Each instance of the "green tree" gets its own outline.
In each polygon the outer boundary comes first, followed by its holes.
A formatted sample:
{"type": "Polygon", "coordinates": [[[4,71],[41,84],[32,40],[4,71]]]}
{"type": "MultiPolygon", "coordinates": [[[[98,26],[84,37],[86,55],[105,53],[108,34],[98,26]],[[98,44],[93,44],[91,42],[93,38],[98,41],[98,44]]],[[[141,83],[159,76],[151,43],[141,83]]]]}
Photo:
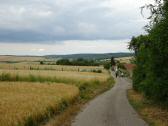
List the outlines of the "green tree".
{"type": "Polygon", "coordinates": [[[156,0],[156,3],[153,5],[151,4],[146,7],[150,9],[152,13],[150,17],[151,20],[148,26],[146,26],[146,30],[148,31],[148,35],[141,35],[137,37],[133,37],[129,45],[129,49],[134,50],[135,52],[135,59],[136,69],[134,70],[133,81],[133,85],[134,89],[138,90],[144,93],[146,96],[158,101],[162,101],[163,102],[168,101],[168,1],[166,0],[160,1],[162,0],[156,0]]]}
{"type": "Polygon", "coordinates": [[[108,70],[110,69],[111,65],[109,62],[107,62],[103,64],[104,68],[108,70]]]}
{"type": "Polygon", "coordinates": [[[111,66],[115,65],[116,64],[114,58],[115,57],[111,57],[111,66]]]}

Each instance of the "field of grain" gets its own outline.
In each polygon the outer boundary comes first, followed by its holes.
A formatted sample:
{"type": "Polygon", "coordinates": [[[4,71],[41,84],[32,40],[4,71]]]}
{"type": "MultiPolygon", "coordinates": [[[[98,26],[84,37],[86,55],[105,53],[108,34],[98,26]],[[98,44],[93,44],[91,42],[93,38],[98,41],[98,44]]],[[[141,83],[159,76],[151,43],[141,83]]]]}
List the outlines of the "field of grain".
{"type": "Polygon", "coordinates": [[[97,80],[101,82],[106,81],[109,76],[109,73],[107,71],[102,73],[84,72],[65,71],[58,71],[40,70],[0,70],[0,80],[3,81],[27,81],[34,82],[32,81],[39,82],[46,82],[44,81],[52,82],[56,82],[73,83],[82,82],[80,81],[86,82],[90,81],[97,80]]]}
{"type": "Polygon", "coordinates": [[[71,85],[59,84],[53,83],[55,84],[37,83],[29,83],[23,82],[25,83],[15,82],[1,82],[0,85],[0,125],[3,126],[11,126],[26,125],[26,123],[34,123],[39,121],[45,117],[48,116],[54,112],[60,111],[59,110],[60,104],[65,101],[69,101],[74,99],[79,93],[79,91],[77,87],[71,85]]]}
{"type": "Polygon", "coordinates": [[[0,56],[0,62],[8,62],[6,61],[13,62],[17,62],[30,61],[38,61],[46,59],[43,57],[39,57],[41,56],[37,57],[39,56],[0,56]]]}
{"type": "Polygon", "coordinates": [[[120,62],[121,63],[131,63],[131,60],[133,60],[133,57],[123,57],[121,58],[115,58],[115,60],[120,62]]]}
{"type": "Polygon", "coordinates": [[[62,66],[58,65],[40,65],[39,62],[23,62],[19,63],[0,63],[0,69],[16,70],[49,70],[64,71],[74,71],[89,72],[95,70],[103,70],[103,67],[101,66],[68,66],[60,65],[62,66]]]}
{"type": "Polygon", "coordinates": [[[113,79],[109,79],[111,74],[101,66],[96,67],[92,66],[70,66],[48,65],[40,65],[39,62],[21,62],[11,63],[1,62],[0,65],[0,122],[0,126],[29,126],[38,125],[47,120],[51,118],[52,115],[56,115],[61,112],[62,112],[64,108],[72,102],[80,99],[79,103],[80,102],[85,102],[100,92],[106,90],[114,83],[113,79]],[[102,72],[94,72],[99,69],[102,72]]]}

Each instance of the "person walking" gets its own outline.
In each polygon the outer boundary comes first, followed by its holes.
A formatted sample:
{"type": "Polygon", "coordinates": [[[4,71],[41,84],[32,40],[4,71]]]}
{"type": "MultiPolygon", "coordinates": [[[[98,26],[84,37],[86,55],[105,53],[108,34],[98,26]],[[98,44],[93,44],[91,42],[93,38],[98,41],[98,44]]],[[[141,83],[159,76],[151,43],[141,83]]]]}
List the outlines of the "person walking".
{"type": "Polygon", "coordinates": [[[116,65],[115,70],[116,79],[118,76],[118,67],[116,65]]]}
{"type": "Polygon", "coordinates": [[[118,72],[117,71],[115,73],[117,79],[118,75],[118,72]]]}

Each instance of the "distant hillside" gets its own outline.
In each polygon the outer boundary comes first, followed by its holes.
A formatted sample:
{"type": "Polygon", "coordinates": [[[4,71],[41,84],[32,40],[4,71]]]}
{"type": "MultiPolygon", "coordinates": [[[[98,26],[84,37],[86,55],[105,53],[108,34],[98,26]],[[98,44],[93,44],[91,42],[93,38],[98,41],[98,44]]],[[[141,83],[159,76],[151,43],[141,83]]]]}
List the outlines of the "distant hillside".
{"type": "Polygon", "coordinates": [[[0,55],[0,62],[7,62],[11,63],[20,62],[32,62],[36,61],[45,60],[45,57],[39,56],[24,56],[10,55],[0,55]]]}
{"type": "Polygon", "coordinates": [[[93,60],[108,59],[112,57],[116,58],[125,57],[133,56],[133,53],[107,53],[103,54],[78,54],[64,55],[48,55],[44,57],[51,59],[53,58],[58,59],[58,58],[61,59],[76,59],[80,58],[92,60],[93,58],[93,60]]]}

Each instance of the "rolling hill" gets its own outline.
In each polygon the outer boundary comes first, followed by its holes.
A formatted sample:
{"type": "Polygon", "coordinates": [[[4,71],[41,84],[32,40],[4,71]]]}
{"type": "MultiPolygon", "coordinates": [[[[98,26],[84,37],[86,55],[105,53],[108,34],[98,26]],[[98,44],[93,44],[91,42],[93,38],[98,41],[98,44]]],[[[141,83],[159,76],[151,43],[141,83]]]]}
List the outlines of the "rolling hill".
{"type": "Polygon", "coordinates": [[[131,53],[105,53],[103,54],[77,54],[63,55],[46,55],[45,57],[48,59],[54,59],[52,58],[57,59],[76,59],[81,58],[91,60],[97,60],[104,59],[108,59],[112,57],[116,58],[125,57],[133,56],[135,54],[131,53]]]}

